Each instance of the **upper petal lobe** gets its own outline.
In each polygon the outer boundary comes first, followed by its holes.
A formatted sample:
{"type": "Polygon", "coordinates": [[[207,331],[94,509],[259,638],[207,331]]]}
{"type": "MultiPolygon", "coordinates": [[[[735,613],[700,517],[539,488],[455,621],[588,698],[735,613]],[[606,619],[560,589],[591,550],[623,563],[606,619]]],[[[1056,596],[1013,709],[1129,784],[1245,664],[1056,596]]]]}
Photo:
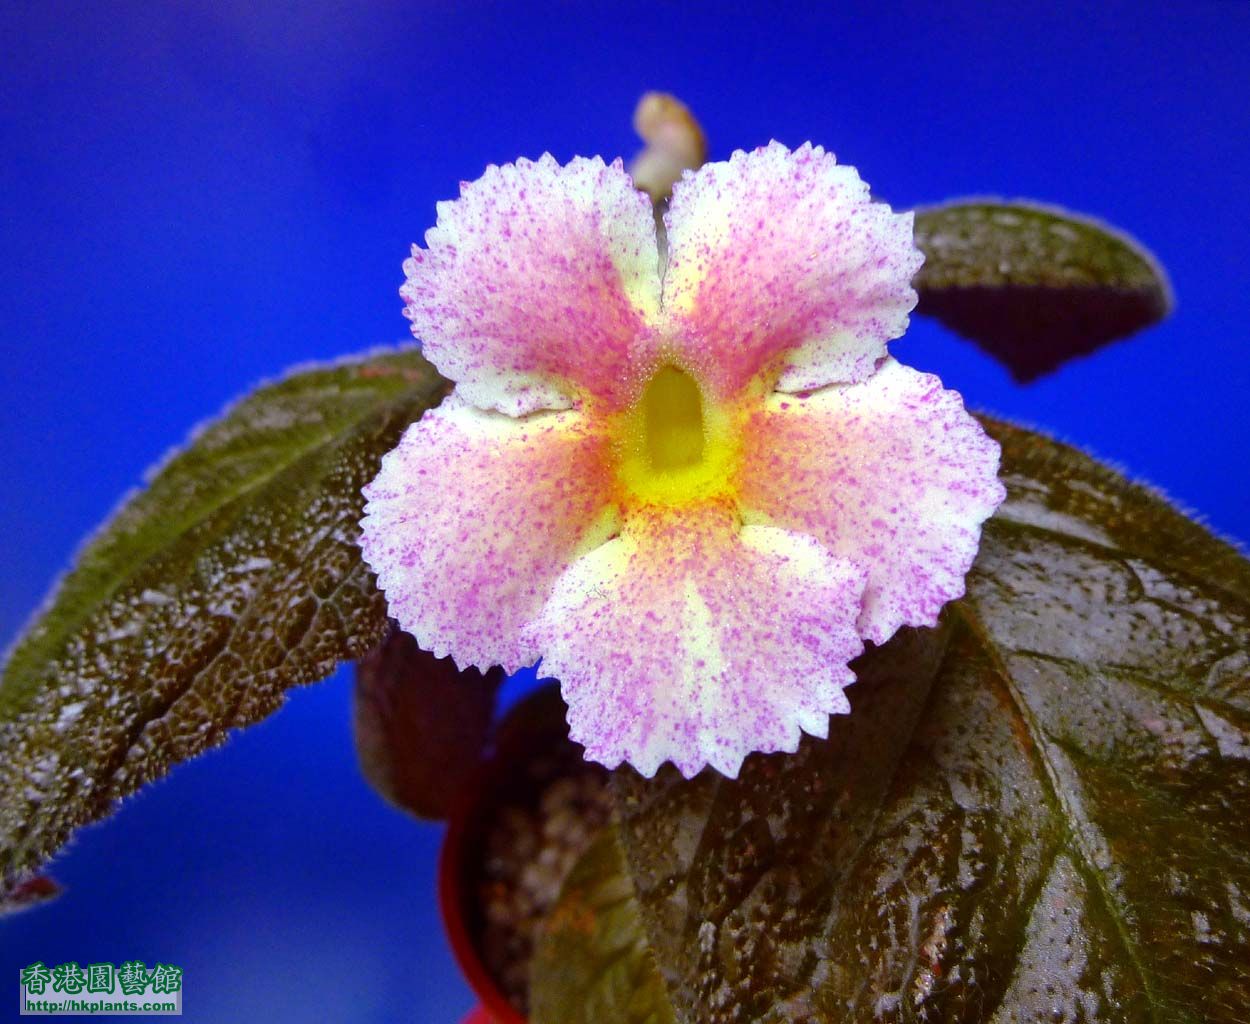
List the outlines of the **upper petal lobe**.
{"type": "Polygon", "coordinates": [[[426,234],[427,249],[416,248],[404,267],[407,280],[401,290],[414,334],[424,342],[424,353],[444,375],[457,382],[463,398],[477,406],[520,415],[539,409],[566,409],[588,394],[618,405],[632,385],[633,349],[649,337],[659,302],[658,253],[651,203],[636,189],[618,162],[607,166],[599,159],[576,158],[564,167],[546,155],[538,161],[490,167],[478,181],[463,184],[460,199],[439,204],[438,224],[426,234]]]}
{"type": "Polygon", "coordinates": [[[933,626],[944,603],[964,593],[964,580],[978,549],[981,524],[1003,500],[1005,492],[997,477],[1000,449],[966,410],[958,393],[944,389],[937,378],[890,361],[863,384],[824,389],[804,398],[774,394],[748,425],[740,496],[747,520],[778,525],[814,536],[836,555],[865,566],[869,573],[860,625],[864,637],[881,644],[902,625],[933,626]]]}
{"type": "Polygon", "coordinates": [[[840,165],[823,148],[806,145],[793,152],[776,142],[750,153],[738,152],[727,162],[706,164],[677,183],[666,219],[670,254],[663,285],[663,305],[675,324],[687,362],[700,368],[720,394],[732,392],[763,370],[773,373],[779,390],[800,391],[867,378],[886,353],[886,342],[902,334],[917,298],[909,282],[923,259],[912,243],[912,214],[893,214],[885,204],[874,203],[854,168],[840,165]]]}

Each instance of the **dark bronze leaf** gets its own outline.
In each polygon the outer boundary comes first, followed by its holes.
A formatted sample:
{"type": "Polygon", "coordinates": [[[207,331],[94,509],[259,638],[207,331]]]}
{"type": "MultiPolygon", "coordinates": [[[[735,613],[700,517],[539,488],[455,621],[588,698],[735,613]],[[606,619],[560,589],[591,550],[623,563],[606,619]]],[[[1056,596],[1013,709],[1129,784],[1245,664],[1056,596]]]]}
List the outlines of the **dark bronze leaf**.
{"type": "Polygon", "coordinates": [[[0,690],[0,880],[15,885],[59,847],[75,827],[107,815],[118,800],[183,760],[224,741],[228,730],[257,722],[281,706],[288,687],[324,678],[343,660],[361,656],[380,639],[386,624],[385,603],[361,557],[356,543],[363,502],[360,491],[405,427],[442,399],[447,385],[417,352],[409,349],[300,371],[241,400],[159,468],[89,543],[7,659],[0,690]]]}
{"type": "Polygon", "coordinates": [[[1055,208],[1019,201],[965,200],[916,211],[916,244],[927,257],[914,282],[920,298],[917,313],[931,316],[973,341],[1007,367],[1016,379],[1027,383],[1075,357],[1089,353],[1163,319],[1171,311],[1172,297],[1166,274],[1152,256],[1135,240],[1096,221],[1055,208]]]}
{"type": "Polygon", "coordinates": [[[752,756],[736,781],[707,772],[688,782],[669,769],[648,781],[627,770],[616,774],[623,842],[651,944],[679,1020],[690,1022],[1069,1021],[1240,1022],[1250,997],[1250,562],[1158,497],[1076,451],[1029,432],[989,420],[987,427],[1002,443],[1009,500],[989,524],[965,600],[947,610],[943,630],[906,633],[861,660],[849,717],[833,718],[829,742],[806,739],[797,755],[752,756]]]}
{"type": "Polygon", "coordinates": [[[59,883],[49,876],[43,875],[34,875],[27,878],[6,890],[0,891],[0,917],[12,915],[41,905],[60,896],[63,890],[59,883]]]}
{"type": "Polygon", "coordinates": [[[389,802],[422,818],[446,818],[479,767],[491,726],[497,690],[503,679],[503,669],[495,668],[484,674],[474,668],[459,671],[450,657],[437,660],[432,653],[421,650],[412,636],[393,626],[380,645],[358,662],[354,698],[354,736],[361,770],[373,787],[389,802]]]}

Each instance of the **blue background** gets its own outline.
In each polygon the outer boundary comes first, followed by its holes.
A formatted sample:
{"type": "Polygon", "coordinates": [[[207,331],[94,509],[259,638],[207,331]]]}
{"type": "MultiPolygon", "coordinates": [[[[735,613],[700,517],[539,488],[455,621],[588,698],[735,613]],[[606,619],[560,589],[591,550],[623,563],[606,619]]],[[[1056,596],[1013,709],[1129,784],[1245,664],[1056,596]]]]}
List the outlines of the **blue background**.
{"type": "MultiPolygon", "coordinates": [[[[497,5],[239,1],[89,5],[10,2],[0,14],[0,335],[5,365],[0,380],[0,635],[11,638],[85,534],[164,449],[251,384],[297,361],[334,356],[406,337],[397,297],[401,260],[461,180],[518,155],[633,154],[630,114],[639,92],[657,86],[683,95],[704,121],[716,157],[769,140],[822,142],[861,170],[876,192],[901,207],[969,193],[1031,196],[1097,214],[1139,235],[1171,269],[1180,307],[1168,323],[1022,389],[971,346],[922,321],[894,348],[903,360],[939,373],[974,405],[1047,427],[1161,486],[1227,534],[1250,540],[1246,249],[1250,3],[1055,5],[1010,18],[1004,8],[876,4],[863,13],[774,8],[729,15],[723,5],[497,5]]],[[[437,922],[432,865],[441,830],[393,814],[359,780],[349,737],[349,676],[296,693],[283,712],[132,800],[112,822],[85,830],[54,868],[70,891],[54,905],[0,925],[0,975],[32,960],[161,959],[187,968],[186,1016],[193,1020],[453,1021],[471,1004],[437,922]]]]}

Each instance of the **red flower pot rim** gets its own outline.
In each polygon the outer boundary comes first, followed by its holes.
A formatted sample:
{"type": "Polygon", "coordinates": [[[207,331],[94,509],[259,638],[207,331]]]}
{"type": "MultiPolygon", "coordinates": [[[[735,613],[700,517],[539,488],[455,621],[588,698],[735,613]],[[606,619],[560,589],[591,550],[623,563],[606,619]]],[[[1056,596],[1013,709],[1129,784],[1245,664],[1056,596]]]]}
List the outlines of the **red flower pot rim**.
{"type": "Polygon", "coordinates": [[[527,1020],[512,1006],[485,965],[470,932],[466,903],[475,896],[467,886],[465,855],[468,851],[472,828],[478,824],[475,814],[480,808],[495,766],[488,762],[478,774],[477,782],[470,786],[452,817],[440,851],[438,866],[438,891],[441,914],[451,947],[462,972],[489,1017],[497,1024],[527,1024],[527,1020]]]}
{"type": "MultiPolygon", "coordinates": [[[[557,687],[550,683],[524,698],[506,714],[495,734],[499,742],[494,753],[484,761],[457,801],[449,820],[438,862],[438,897],[444,925],[456,960],[487,1016],[497,1024],[527,1024],[527,1019],[511,1004],[482,960],[471,930],[471,907],[478,897],[469,884],[473,878],[465,872],[487,819],[483,812],[492,808],[491,799],[516,763],[555,742],[562,741],[567,733],[557,687]]],[[[480,1019],[471,1014],[468,1021],[480,1019]]]]}

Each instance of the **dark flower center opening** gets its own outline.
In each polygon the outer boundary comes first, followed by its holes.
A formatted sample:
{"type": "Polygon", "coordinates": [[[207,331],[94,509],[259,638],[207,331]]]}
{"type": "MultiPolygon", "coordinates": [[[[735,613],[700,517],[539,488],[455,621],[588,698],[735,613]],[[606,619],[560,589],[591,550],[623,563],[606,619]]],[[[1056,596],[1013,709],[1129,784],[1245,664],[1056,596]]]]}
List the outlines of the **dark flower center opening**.
{"type": "Polygon", "coordinates": [[[643,396],[646,450],[652,469],[661,472],[684,469],[698,464],[703,460],[705,441],[702,401],[698,386],[689,374],[675,366],[669,365],[660,369],[649,382],[643,396]]]}

